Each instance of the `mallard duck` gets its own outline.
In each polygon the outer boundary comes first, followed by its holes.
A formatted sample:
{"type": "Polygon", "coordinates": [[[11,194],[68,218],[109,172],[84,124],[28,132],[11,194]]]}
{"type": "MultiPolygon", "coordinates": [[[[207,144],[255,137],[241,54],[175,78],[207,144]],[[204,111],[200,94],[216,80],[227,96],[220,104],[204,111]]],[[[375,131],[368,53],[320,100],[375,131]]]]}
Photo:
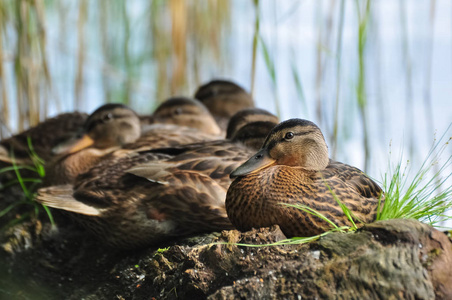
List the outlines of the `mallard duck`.
{"type": "Polygon", "coordinates": [[[0,160],[10,164],[12,161],[12,152],[16,161],[23,164],[32,164],[30,146],[27,139],[30,139],[31,145],[34,151],[39,157],[45,161],[50,160],[54,155],[51,150],[62,142],[76,135],[88,117],[85,113],[74,112],[60,114],[55,117],[48,119],[29,129],[11,137],[0,141],[0,160]]]}
{"type": "Polygon", "coordinates": [[[211,140],[215,140],[220,138],[221,130],[212,116],[202,103],[190,98],[182,97],[168,99],[157,108],[153,114],[153,124],[142,127],[142,135],[138,140],[131,144],[124,146],[123,149],[136,150],[140,149],[142,151],[155,148],[168,147],[211,140]]]}
{"type": "MultiPolygon", "coordinates": [[[[245,146],[247,140],[219,140],[169,148],[155,149],[143,152],[132,152],[124,156],[102,161],[85,173],[78,176],[73,187],[67,185],[40,189],[36,200],[48,206],[72,212],[73,217],[110,245],[122,248],[134,248],[149,244],[154,244],[168,238],[202,232],[214,231],[232,228],[224,207],[227,188],[230,184],[229,173],[240,164],[255,151],[245,146]]],[[[265,122],[257,122],[256,131],[267,131],[259,136],[264,137],[274,125],[265,122]]],[[[251,136],[238,134],[234,134],[244,139],[251,136]]],[[[248,123],[239,130],[248,130],[248,123]]]]}
{"type": "Polygon", "coordinates": [[[312,122],[300,119],[290,119],[279,124],[271,130],[261,149],[248,160],[232,172],[230,177],[234,179],[228,190],[226,200],[226,208],[228,216],[236,228],[242,231],[246,231],[252,228],[266,227],[277,224],[287,237],[316,235],[329,229],[329,224],[314,215],[293,207],[288,207],[283,204],[298,205],[304,205],[319,212],[339,226],[350,224],[334,197],[333,193],[352,212],[355,219],[367,223],[375,220],[379,201],[383,206],[384,198],[382,189],[359,169],[339,162],[331,161],[328,156],[328,149],[321,130],[312,122]]]}
{"type": "Polygon", "coordinates": [[[243,109],[255,107],[254,101],[250,94],[245,91],[242,87],[230,81],[224,80],[214,80],[199,87],[194,96],[197,99],[205,105],[214,117],[222,130],[226,130],[229,120],[234,114],[243,109]]]}
{"type": "Polygon", "coordinates": [[[220,135],[221,131],[208,109],[201,103],[197,100],[185,97],[173,97],[165,101],[157,107],[153,114],[153,122],[159,124],[172,124],[174,125],[192,128],[204,133],[214,135],[220,135]]]}

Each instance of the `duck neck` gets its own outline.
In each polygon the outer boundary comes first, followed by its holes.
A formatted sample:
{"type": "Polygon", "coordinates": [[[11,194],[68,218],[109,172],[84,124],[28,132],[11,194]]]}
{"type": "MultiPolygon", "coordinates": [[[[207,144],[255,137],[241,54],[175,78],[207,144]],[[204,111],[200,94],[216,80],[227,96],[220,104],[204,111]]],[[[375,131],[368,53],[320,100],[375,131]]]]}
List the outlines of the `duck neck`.
{"type": "Polygon", "coordinates": [[[302,167],[307,170],[317,171],[324,170],[327,166],[329,162],[328,151],[327,145],[324,143],[314,143],[311,147],[311,151],[306,151],[304,156],[302,167]]]}

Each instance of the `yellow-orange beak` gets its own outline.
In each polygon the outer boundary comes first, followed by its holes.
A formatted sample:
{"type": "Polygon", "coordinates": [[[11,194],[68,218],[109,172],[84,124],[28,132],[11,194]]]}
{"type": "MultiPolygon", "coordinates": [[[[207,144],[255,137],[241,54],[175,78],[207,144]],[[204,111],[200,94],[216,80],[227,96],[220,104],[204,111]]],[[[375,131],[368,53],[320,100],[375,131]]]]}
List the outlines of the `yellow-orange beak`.
{"type": "Polygon", "coordinates": [[[240,176],[244,176],[258,171],[275,163],[275,160],[270,157],[266,148],[263,148],[244,163],[236,169],[230,174],[230,178],[232,179],[240,176]]]}
{"type": "Polygon", "coordinates": [[[84,134],[81,138],[75,139],[70,139],[70,140],[59,145],[53,148],[52,151],[55,154],[69,154],[77,152],[94,144],[94,140],[86,134],[84,134]]]}

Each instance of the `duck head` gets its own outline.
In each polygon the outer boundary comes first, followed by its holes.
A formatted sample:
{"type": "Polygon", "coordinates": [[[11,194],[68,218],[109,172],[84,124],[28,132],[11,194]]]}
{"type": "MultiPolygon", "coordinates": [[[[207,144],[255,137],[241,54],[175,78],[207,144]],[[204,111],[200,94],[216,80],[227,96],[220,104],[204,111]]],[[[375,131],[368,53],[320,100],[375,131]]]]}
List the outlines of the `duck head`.
{"type": "Polygon", "coordinates": [[[257,108],[249,108],[240,111],[231,118],[228,125],[226,138],[231,140],[233,142],[239,142],[252,149],[257,151],[262,145],[271,129],[280,122],[276,116],[265,110],[257,108]]]}
{"type": "MultiPolygon", "coordinates": [[[[234,139],[234,138],[242,127],[251,123],[256,122],[270,122],[274,124],[271,129],[279,123],[279,118],[266,110],[258,108],[247,108],[241,110],[232,116],[228,124],[226,132],[226,138],[229,139],[234,139]]],[[[265,135],[265,138],[270,131],[268,130],[265,135]]]]}
{"type": "Polygon", "coordinates": [[[100,107],[91,114],[86,121],[83,128],[76,138],[71,139],[53,148],[53,153],[58,154],[65,154],[74,153],[88,147],[94,147],[100,149],[105,149],[110,147],[121,146],[125,144],[134,142],[141,135],[140,122],[138,115],[132,110],[126,106],[121,104],[107,104],[100,107]]]}
{"type": "Polygon", "coordinates": [[[155,123],[170,124],[194,128],[209,134],[217,135],[221,134],[221,130],[207,108],[200,102],[190,98],[182,97],[174,97],[163,102],[155,111],[153,115],[154,121],[155,123]]]}
{"type": "Polygon", "coordinates": [[[242,109],[254,107],[254,101],[251,95],[238,85],[230,81],[224,80],[214,80],[199,87],[195,94],[195,98],[197,99],[205,105],[219,124],[222,129],[226,129],[228,120],[236,113],[242,109]]]}
{"type": "Polygon", "coordinates": [[[323,135],[320,129],[312,122],[301,119],[291,119],[280,123],[274,127],[268,135],[261,149],[247,161],[231,173],[230,177],[233,178],[257,172],[265,168],[275,165],[283,165],[295,167],[300,167],[307,170],[322,170],[326,168],[329,162],[328,149],[323,135]]]}

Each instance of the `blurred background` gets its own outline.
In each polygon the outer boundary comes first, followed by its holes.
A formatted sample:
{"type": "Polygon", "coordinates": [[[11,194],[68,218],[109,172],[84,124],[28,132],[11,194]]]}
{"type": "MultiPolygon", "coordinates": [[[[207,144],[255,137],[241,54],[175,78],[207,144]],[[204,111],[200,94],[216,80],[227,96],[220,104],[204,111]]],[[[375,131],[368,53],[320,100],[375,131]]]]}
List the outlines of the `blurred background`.
{"type": "MultiPolygon", "coordinates": [[[[157,104],[170,96],[179,95],[192,96],[199,85],[215,78],[231,79],[252,92],[257,105],[279,115],[282,120],[294,117],[305,118],[316,122],[323,131],[333,158],[357,166],[381,182],[390,162],[406,161],[416,169],[423,163],[433,143],[445,133],[447,140],[452,135],[452,2],[448,0],[346,0],[235,0],[227,1],[167,0],[98,0],[0,0],[0,137],[5,138],[57,113],[75,110],[91,112],[104,102],[122,102],[142,113],[151,113],[157,104]]],[[[452,148],[448,146],[440,155],[442,161],[451,160],[452,148]]],[[[449,163],[443,176],[448,177],[452,171],[449,163]]]]}

